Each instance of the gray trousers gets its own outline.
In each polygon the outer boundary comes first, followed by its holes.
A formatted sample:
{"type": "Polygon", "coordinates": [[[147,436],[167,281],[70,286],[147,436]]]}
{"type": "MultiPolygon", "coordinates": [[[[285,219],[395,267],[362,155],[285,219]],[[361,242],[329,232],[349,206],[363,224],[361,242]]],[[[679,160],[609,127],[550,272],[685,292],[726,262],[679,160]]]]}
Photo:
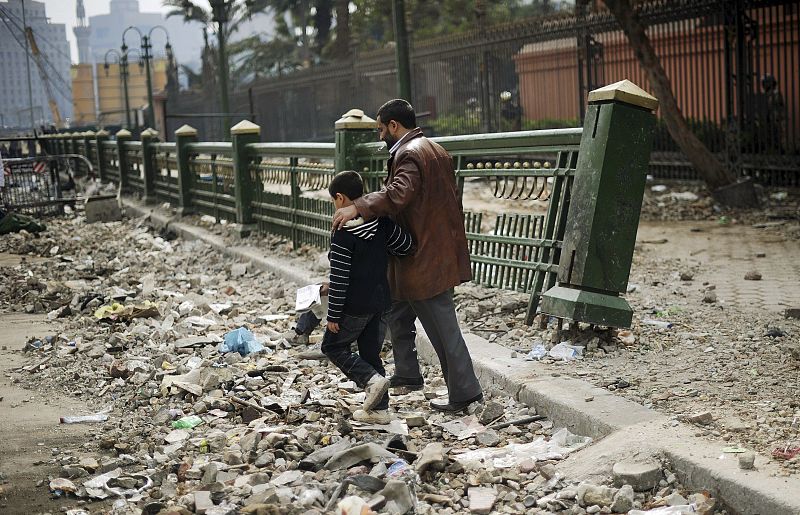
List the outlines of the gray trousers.
{"type": "Polygon", "coordinates": [[[415,342],[416,336],[415,319],[419,319],[437,354],[448,390],[450,402],[461,402],[477,397],[481,392],[481,387],[474,372],[472,360],[460,329],[456,315],[452,289],[431,298],[418,301],[394,301],[388,314],[388,324],[391,335],[395,365],[395,375],[410,379],[421,377],[415,342]]]}

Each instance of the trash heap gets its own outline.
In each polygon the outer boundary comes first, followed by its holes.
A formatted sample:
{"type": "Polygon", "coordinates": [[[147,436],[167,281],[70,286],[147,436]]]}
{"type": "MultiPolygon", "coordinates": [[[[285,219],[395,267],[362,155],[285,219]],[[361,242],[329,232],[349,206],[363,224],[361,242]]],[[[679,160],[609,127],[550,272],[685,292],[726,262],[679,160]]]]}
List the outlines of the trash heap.
{"type": "Polygon", "coordinates": [[[683,491],[673,474],[659,465],[646,492],[626,480],[616,486],[575,482],[560,476],[555,465],[592,441],[556,427],[536,411],[490,389],[472,413],[453,416],[429,411],[428,400],[447,393],[437,369],[427,370],[425,390],[392,395],[393,422],[384,426],[358,424],[348,416],[363,403],[364,394],[309,345],[293,344],[294,296],[296,286],[242,263],[231,263],[203,242],[172,240],[152,231],[139,220],[80,226],[77,219],[55,221],[45,237],[19,233],[11,244],[49,260],[27,262],[10,270],[0,289],[3,311],[43,312],[62,327],[58,332],[32,338],[26,347],[27,363],[14,371],[15,382],[29,388],[77,397],[90,407],[85,413],[53,413],[63,423],[97,424],[91,439],[79,448],[55,450],[51,460],[61,468],[58,477],[42,478],[42,494],[76,499],[68,514],[98,513],[133,514],[177,514],[452,513],[617,513],[685,506],[701,513],[713,513],[713,500],[683,491]]]}

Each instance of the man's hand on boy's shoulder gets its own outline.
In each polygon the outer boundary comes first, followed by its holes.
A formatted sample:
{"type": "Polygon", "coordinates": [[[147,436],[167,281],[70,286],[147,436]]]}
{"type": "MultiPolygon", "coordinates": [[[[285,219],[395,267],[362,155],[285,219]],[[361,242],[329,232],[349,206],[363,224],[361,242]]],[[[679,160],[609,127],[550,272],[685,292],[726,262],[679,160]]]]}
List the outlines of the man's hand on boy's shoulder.
{"type": "Polygon", "coordinates": [[[322,282],[320,286],[320,295],[323,296],[327,296],[329,292],[330,287],[330,283],[328,282],[322,282]]]}
{"type": "Polygon", "coordinates": [[[332,227],[333,231],[335,231],[343,227],[345,223],[357,217],[358,213],[357,209],[354,204],[337,209],[334,214],[332,227]]]}
{"type": "Polygon", "coordinates": [[[327,321],[327,328],[330,332],[334,333],[338,333],[339,331],[339,324],[336,322],[327,321]]]}

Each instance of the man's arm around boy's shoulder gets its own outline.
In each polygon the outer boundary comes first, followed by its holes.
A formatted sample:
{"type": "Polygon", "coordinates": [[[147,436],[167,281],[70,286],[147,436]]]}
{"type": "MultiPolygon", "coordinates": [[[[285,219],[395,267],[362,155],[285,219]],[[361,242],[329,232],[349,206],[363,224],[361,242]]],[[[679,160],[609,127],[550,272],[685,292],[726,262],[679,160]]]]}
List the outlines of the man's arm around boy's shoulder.
{"type": "Polygon", "coordinates": [[[407,256],[413,254],[416,250],[414,240],[410,233],[401,227],[388,217],[382,217],[381,222],[386,226],[387,232],[387,248],[390,254],[396,256],[407,256]]]}

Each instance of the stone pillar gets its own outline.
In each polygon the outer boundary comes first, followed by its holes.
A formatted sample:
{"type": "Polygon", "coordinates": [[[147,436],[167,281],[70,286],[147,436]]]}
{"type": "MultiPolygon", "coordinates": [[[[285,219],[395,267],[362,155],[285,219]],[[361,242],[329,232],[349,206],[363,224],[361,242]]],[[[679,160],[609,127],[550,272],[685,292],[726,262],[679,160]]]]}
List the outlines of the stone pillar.
{"type": "Polygon", "coordinates": [[[158,141],[158,132],[152,128],[148,128],[142,132],[140,136],[142,145],[143,192],[143,202],[151,204],[156,202],[155,187],[155,167],[154,154],[155,150],[152,145],[158,141]]]}
{"type": "Polygon", "coordinates": [[[632,319],[632,307],[618,294],[626,292],[645,185],[655,123],[654,111],[659,101],[628,80],[624,80],[590,92],[569,208],[559,266],[558,284],[542,295],[541,312],[557,317],[606,326],[629,327],[632,319]]]}
{"type": "Polygon", "coordinates": [[[126,193],[128,186],[128,162],[124,144],[126,142],[131,140],[132,136],[130,132],[126,129],[122,129],[116,133],[116,138],[118,157],[119,188],[122,193],[126,193]]]}
{"type": "Polygon", "coordinates": [[[100,129],[95,135],[95,139],[97,146],[97,174],[101,182],[106,180],[106,171],[107,165],[104,154],[104,144],[109,138],[109,133],[103,129],[100,129]]]}
{"type": "MultiPolygon", "coordinates": [[[[354,151],[355,145],[378,141],[375,131],[378,123],[373,119],[365,115],[361,109],[351,109],[335,122],[335,143],[336,147],[334,167],[336,172],[347,170],[353,170],[361,173],[365,170],[357,170],[358,165],[354,151]]],[[[379,179],[364,176],[368,191],[374,191],[380,188],[379,179]]]]}
{"type": "Polygon", "coordinates": [[[179,196],[177,209],[180,216],[192,213],[191,198],[191,186],[193,182],[192,174],[189,168],[189,152],[188,145],[197,141],[197,130],[188,125],[184,125],[175,131],[178,175],[179,196]]]}
{"type": "Polygon", "coordinates": [[[250,174],[250,166],[252,159],[247,145],[260,142],[260,127],[247,120],[243,120],[231,128],[234,176],[237,222],[240,226],[239,231],[240,235],[245,236],[255,229],[252,214],[252,202],[255,185],[250,174]]]}

